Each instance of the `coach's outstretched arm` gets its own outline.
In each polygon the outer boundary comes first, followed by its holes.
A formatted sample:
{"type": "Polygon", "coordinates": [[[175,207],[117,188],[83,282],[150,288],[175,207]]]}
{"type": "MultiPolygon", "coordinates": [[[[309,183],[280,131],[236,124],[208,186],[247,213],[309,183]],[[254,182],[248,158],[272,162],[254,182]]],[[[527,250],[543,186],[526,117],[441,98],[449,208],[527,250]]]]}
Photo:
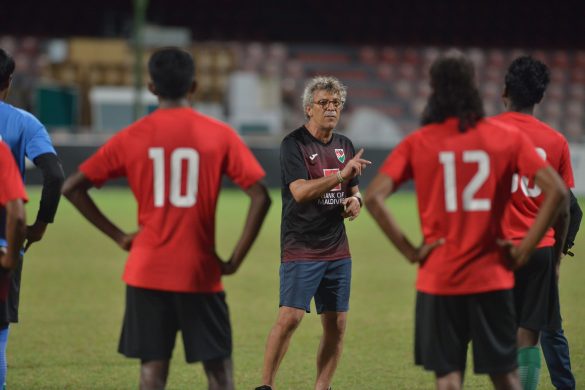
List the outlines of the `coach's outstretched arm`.
{"type": "Polygon", "coordinates": [[[385,205],[385,199],[393,193],[394,189],[394,183],[391,178],[383,174],[378,173],[366,189],[365,202],[367,209],[387,237],[406,258],[412,263],[421,263],[426,259],[433,249],[444,243],[444,239],[440,239],[432,243],[424,243],[419,247],[415,247],[404,234],[395,220],[385,205]]]}
{"type": "Polygon", "coordinates": [[[65,182],[62,189],[62,193],[80,212],[88,220],[101,231],[117,243],[123,250],[129,250],[133,239],[136,233],[127,234],[120,229],[105,216],[97,206],[91,197],[88,192],[93,186],[92,182],[86,178],[84,174],[78,171],[69,177],[65,182]]]}
{"type": "Polygon", "coordinates": [[[544,235],[547,230],[554,222],[560,212],[568,207],[568,190],[560,176],[556,173],[552,167],[548,166],[538,170],[535,176],[535,182],[542,190],[544,194],[544,200],[539,209],[538,213],[534,222],[523,239],[518,246],[511,245],[508,241],[502,243],[509,248],[509,252],[512,262],[512,268],[516,269],[524,265],[528,260],[532,252],[544,235]]]}
{"type": "Polygon", "coordinates": [[[233,274],[237,271],[255,240],[257,237],[271,204],[271,200],[266,187],[263,183],[258,182],[243,191],[250,197],[250,204],[246,220],[240,237],[228,262],[220,261],[222,274],[227,275],[233,274]]]}
{"type": "Polygon", "coordinates": [[[6,211],[6,240],[7,242],[6,253],[0,253],[0,267],[5,270],[11,270],[17,267],[20,260],[20,249],[22,248],[26,235],[26,221],[24,203],[20,198],[6,203],[5,207],[6,211]]]}
{"type": "Polygon", "coordinates": [[[361,175],[363,169],[372,163],[362,158],[365,149],[361,148],[355,155],[337,175],[326,176],[316,179],[307,180],[303,179],[296,180],[290,183],[289,187],[294,200],[298,203],[308,202],[317,199],[327,192],[338,185],[342,182],[353,179],[355,177],[361,175]]]}

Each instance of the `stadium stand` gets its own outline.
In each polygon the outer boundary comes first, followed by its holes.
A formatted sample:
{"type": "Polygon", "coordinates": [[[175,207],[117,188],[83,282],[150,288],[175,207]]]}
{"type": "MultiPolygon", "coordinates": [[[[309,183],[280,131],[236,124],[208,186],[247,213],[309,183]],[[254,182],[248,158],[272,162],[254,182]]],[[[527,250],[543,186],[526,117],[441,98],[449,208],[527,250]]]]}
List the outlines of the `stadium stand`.
{"type": "MultiPolygon", "coordinates": [[[[349,88],[349,96],[341,131],[352,131],[350,126],[360,128],[364,144],[391,145],[417,127],[418,119],[430,92],[426,74],[431,63],[444,48],[434,47],[354,46],[299,44],[211,42],[199,42],[188,48],[196,57],[199,88],[196,101],[209,112],[229,122],[235,121],[239,130],[248,135],[275,141],[302,121],[298,108],[304,80],[319,73],[339,77],[349,88]],[[232,89],[239,85],[253,88],[233,93],[232,89]],[[258,122],[250,121],[252,117],[260,118],[258,122]]],[[[91,89],[99,86],[128,87],[133,86],[133,51],[124,39],[73,38],[60,40],[5,36],[0,38],[0,46],[12,53],[18,62],[11,102],[37,113],[43,109],[35,98],[37,89],[49,85],[57,85],[71,90],[77,100],[78,112],[73,118],[69,131],[83,133],[91,130],[93,119],[89,98],[91,89]]],[[[467,48],[466,52],[476,65],[478,79],[488,116],[503,110],[500,96],[506,67],[519,54],[530,54],[542,60],[552,68],[552,81],[544,101],[536,115],[561,130],[571,142],[585,142],[585,51],[491,49],[467,48]]],[[[147,72],[143,66],[143,78],[147,72]]]]}

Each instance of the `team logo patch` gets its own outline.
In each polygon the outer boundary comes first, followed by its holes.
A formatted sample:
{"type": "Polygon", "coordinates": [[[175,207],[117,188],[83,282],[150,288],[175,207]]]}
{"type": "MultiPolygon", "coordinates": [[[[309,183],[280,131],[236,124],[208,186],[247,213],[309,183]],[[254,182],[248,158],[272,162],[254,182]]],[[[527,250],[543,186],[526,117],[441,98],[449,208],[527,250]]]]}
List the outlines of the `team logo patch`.
{"type": "Polygon", "coordinates": [[[344,163],[345,159],[345,154],[343,149],[335,149],[335,152],[336,156],[341,163],[344,163]]]}

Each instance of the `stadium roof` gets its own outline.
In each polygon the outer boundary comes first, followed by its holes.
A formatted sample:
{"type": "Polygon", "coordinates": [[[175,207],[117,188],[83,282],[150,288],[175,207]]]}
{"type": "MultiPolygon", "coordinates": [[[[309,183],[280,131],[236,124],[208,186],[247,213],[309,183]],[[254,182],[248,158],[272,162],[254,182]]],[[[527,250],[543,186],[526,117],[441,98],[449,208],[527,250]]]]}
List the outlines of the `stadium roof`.
{"type": "MultiPolygon", "coordinates": [[[[361,1],[346,0],[328,1],[295,1],[183,0],[149,0],[148,22],[164,25],[188,27],[192,32],[192,38],[196,40],[223,40],[377,44],[506,47],[585,48],[585,1],[579,0],[548,1],[506,0],[417,0],[395,1],[391,0],[361,1]]],[[[132,27],[133,1],[107,0],[49,0],[44,2],[30,1],[17,1],[4,6],[0,16],[0,34],[48,36],[129,36],[132,27]]]]}

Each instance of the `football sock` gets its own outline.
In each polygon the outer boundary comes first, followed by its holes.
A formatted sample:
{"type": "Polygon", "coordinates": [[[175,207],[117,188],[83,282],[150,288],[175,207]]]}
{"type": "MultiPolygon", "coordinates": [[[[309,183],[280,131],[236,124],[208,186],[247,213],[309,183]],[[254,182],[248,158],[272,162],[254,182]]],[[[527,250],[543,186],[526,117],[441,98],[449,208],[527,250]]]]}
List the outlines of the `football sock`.
{"type": "Polygon", "coordinates": [[[7,369],[6,356],[6,349],[9,330],[9,326],[7,326],[0,330],[0,388],[4,389],[6,378],[7,369]]]}
{"type": "Polygon", "coordinates": [[[540,349],[535,346],[531,347],[520,348],[518,351],[518,359],[520,380],[523,388],[523,390],[536,390],[538,385],[541,365],[540,349]]]}

